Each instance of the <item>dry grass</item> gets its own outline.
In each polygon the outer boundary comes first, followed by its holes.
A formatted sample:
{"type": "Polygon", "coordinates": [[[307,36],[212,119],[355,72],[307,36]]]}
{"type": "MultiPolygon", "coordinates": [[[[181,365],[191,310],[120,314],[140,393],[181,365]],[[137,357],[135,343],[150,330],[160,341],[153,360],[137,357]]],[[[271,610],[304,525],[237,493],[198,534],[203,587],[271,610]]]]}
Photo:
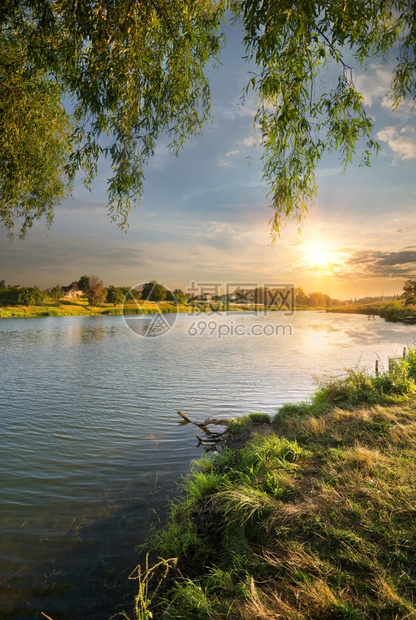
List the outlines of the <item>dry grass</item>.
{"type": "Polygon", "coordinates": [[[416,399],[413,395],[399,405],[355,408],[349,411],[337,408],[321,413],[292,417],[288,415],[278,416],[274,427],[276,435],[258,436],[237,451],[228,451],[201,464],[204,475],[217,475],[217,487],[204,501],[204,508],[181,511],[175,527],[192,520],[201,553],[198,557],[189,546],[184,553],[179,550],[179,567],[187,582],[186,591],[179,579],[161,604],[169,608],[169,618],[222,619],[329,619],[373,620],[416,618],[416,399]],[[190,580],[202,597],[198,605],[187,598],[190,580]],[[210,511],[211,524],[202,518],[205,511],[210,511]]]}

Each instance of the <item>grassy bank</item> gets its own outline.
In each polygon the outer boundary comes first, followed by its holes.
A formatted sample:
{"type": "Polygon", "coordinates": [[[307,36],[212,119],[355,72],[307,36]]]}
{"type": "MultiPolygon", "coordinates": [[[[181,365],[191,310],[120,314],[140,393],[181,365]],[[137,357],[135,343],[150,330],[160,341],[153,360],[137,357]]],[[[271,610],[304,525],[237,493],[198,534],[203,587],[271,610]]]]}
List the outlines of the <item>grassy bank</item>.
{"type": "Polygon", "coordinates": [[[409,321],[411,317],[414,317],[414,321],[416,324],[416,305],[412,304],[406,304],[405,299],[397,299],[397,300],[385,302],[381,301],[365,304],[354,304],[326,309],[328,312],[351,313],[356,313],[370,315],[377,315],[389,321],[409,321]]]}
{"type": "Polygon", "coordinates": [[[229,447],[194,464],[191,472],[184,480],[182,497],[171,504],[169,521],[165,529],[152,533],[151,546],[164,559],[156,569],[142,569],[134,612],[123,617],[203,620],[236,619],[394,619],[416,618],[415,598],[416,592],[416,350],[410,350],[407,360],[397,362],[393,369],[375,377],[351,371],[345,378],[325,381],[308,403],[283,406],[273,420],[259,413],[232,421],[233,440],[243,445],[237,450],[229,447]],[[159,588],[155,596],[152,592],[157,584],[159,588]]]}
{"type": "Polygon", "coordinates": [[[58,303],[47,303],[34,306],[23,306],[21,305],[0,307],[0,318],[29,318],[51,316],[86,316],[109,315],[120,315],[127,314],[132,315],[165,313],[178,312],[189,312],[189,306],[177,306],[168,302],[161,302],[157,304],[153,302],[146,301],[122,305],[102,304],[98,306],[89,306],[86,301],[62,301],[58,303]]]}
{"type": "MultiPolygon", "coordinates": [[[[169,302],[156,302],[138,300],[137,302],[131,302],[116,305],[105,303],[95,306],[89,306],[87,301],[63,301],[56,303],[48,303],[25,306],[21,305],[7,306],[0,306],[0,318],[24,317],[28,318],[49,316],[108,315],[116,316],[167,313],[192,313],[197,314],[207,312],[223,312],[227,311],[238,312],[252,311],[259,308],[248,305],[239,305],[225,306],[221,304],[210,304],[202,302],[186,305],[176,305],[169,302]]],[[[276,309],[271,307],[267,309],[272,311],[276,309]]]]}
{"type": "MultiPolygon", "coordinates": [[[[94,307],[88,306],[87,300],[63,300],[57,303],[47,303],[29,306],[18,305],[10,306],[0,306],[0,318],[28,317],[94,315],[155,314],[161,311],[165,313],[176,312],[194,312],[194,313],[230,310],[234,312],[252,311],[259,308],[249,305],[235,305],[224,307],[220,304],[209,305],[201,303],[195,306],[189,305],[181,305],[177,306],[168,302],[157,303],[146,301],[140,301],[133,303],[115,305],[104,303],[94,307]]],[[[297,306],[296,311],[309,311],[324,310],[328,312],[345,313],[355,313],[380,316],[389,321],[410,321],[412,316],[416,324],[416,305],[405,305],[404,299],[389,302],[376,302],[368,304],[354,304],[332,308],[297,306]]],[[[268,312],[277,309],[273,307],[267,307],[268,312]]]]}

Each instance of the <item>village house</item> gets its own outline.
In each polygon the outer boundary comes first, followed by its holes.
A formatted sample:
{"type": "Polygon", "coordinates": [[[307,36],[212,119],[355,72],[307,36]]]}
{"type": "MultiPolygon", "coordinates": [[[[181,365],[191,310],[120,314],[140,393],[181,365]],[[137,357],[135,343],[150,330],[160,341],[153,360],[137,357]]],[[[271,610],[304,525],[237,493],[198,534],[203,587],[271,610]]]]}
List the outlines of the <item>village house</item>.
{"type": "Polygon", "coordinates": [[[78,287],[78,283],[75,281],[68,286],[63,286],[61,287],[65,294],[64,296],[70,298],[76,298],[80,297],[84,294],[83,293],[78,287]]]}

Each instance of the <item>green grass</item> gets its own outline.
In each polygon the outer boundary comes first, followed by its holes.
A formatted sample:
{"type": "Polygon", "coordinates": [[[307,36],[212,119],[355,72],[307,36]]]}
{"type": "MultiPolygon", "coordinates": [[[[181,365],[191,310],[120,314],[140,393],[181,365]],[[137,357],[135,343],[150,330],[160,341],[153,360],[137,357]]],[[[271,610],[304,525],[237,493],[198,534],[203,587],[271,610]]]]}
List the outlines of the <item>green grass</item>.
{"type": "Polygon", "coordinates": [[[52,316],[72,316],[96,314],[100,314],[102,312],[95,310],[95,311],[79,305],[50,305],[46,304],[41,306],[12,306],[0,307],[0,318],[32,318],[52,316]]]}
{"type": "Polygon", "coordinates": [[[0,307],[0,318],[32,318],[50,316],[69,316],[98,315],[149,314],[179,312],[188,312],[190,309],[186,306],[176,306],[168,302],[163,302],[157,305],[153,302],[140,302],[140,306],[133,304],[120,305],[115,307],[109,304],[101,304],[100,306],[92,307],[88,306],[87,302],[63,301],[61,303],[49,304],[44,304],[37,306],[10,306],[0,307]]]}
{"type": "Polygon", "coordinates": [[[395,619],[416,618],[415,598],[416,590],[416,401],[414,380],[416,373],[416,352],[412,350],[405,361],[400,361],[395,368],[376,377],[357,372],[323,382],[310,402],[283,406],[271,422],[256,414],[230,423],[240,434],[262,430],[237,451],[228,449],[194,464],[190,473],[184,480],[182,497],[172,503],[169,524],[150,538],[150,544],[161,556],[178,558],[177,567],[170,573],[163,592],[149,604],[155,618],[220,620],[225,619],[395,619]]]}
{"type": "Polygon", "coordinates": [[[230,432],[235,435],[240,435],[245,433],[249,427],[255,424],[271,424],[271,419],[269,415],[261,412],[252,412],[251,414],[237,418],[233,418],[229,419],[227,424],[230,432]]]}

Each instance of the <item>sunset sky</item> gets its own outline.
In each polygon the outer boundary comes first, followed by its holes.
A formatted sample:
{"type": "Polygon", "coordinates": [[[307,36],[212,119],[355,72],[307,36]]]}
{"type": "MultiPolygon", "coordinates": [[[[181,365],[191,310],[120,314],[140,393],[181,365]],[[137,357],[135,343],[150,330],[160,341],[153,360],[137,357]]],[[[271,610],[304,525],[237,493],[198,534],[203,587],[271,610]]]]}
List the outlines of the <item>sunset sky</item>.
{"type": "Polygon", "coordinates": [[[212,73],[213,123],[205,127],[204,135],[188,143],[177,159],[162,143],[147,170],[143,204],[130,215],[128,233],[122,231],[107,217],[105,183],[108,167],[104,161],[90,194],[77,182],[73,198],[64,202],[57,210],[54,224],[49,232],[42,221],[30,230],[25,241],[9,241],[4,231],[0,231],[0,278],[8,284],[37,285],[42,288],[67,284],[85,274],[96,274],[108,285],[133,285],[155,279],[169,287],[186,289],[191,283],[293,283],[309,292],[320,291],[339,298],[400,294],[405,279],[416,277],[416,124],[414,116],[409,118],[407,107],[393,115],[383,97],[390,77],[389,64],[373,63],[365,75],[358,70],[356,79],[376,120],[375,133],[383,149],[372,161],[372,168],[359,167],[359,156],[345,174],[341,174],[337,155],[325,156],[318,169],[319,195],[305,222],[300,236],[294,224],[289,224],[274,245],[270,236],[268,200],[261,182],[261,148],[252,146],[258,138],[253,127],[254,105],[249,99],[243,107],[239,106],[241,91],[249,79],[250,67],[242,58],[241,32],[237,26],[227,30],[228,44],[222,55],[222,65],[212,73]]]}

